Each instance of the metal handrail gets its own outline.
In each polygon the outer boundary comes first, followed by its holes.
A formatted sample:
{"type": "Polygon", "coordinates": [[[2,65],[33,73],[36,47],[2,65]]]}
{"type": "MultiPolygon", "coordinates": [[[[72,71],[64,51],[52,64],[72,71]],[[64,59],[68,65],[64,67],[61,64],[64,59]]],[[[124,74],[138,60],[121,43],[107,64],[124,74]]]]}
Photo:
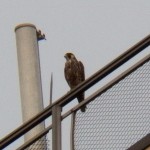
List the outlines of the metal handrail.
{"type": "Polygon", "coordinates": [[[77,94],[84,91],[88,89],[96,83],[105,77],[116,69],[123,64],[140,52],[150,45],[150,35],[147,36],[136,44],[121,55],[104,67],[87,79],[75,88],[68,93],[63,96],[51,105],[47,106],[44,110],[35,116],[12,132],[2,139],[0,141],[0,149],[4,148],[17,139],[27,132],[47,118],[52,115],[52,107],[56,105],[60,105],[62,107],[69,103],[72,99],[76,97],[77,94]]]}
{"type": "MultiPolygon", "coordinates": [[[[99,96],[103,93],[105,92],[114,85],[124,78],[138,68],[144,64],[148,61],[150,60],[150,54],[149,54],[137,63],[118,76],[110,82],[104,86],[88,97],[82,102],[77,105],[71,109],[66,112],[66,113],[61,116],[61,120],[65,119],[67,117],[71,114],[74,114],[75,116],[76,111],[80,109],[82,106],[87,104],[93,100],[98,96],[99,96]]],[[[26,148],[32,144],[43,136],[47,134],[49,131],[50,130],[52,129],[52,125],[50,125],[50,126],[46,128],[46,129],[30,140],[22,145],[22,146],[17,149],[17,150],[21,150],[26,148]]],[[[74,127],[74,120],[73,122],[74,115],[72,118],[72,127],[74,127]]],[[[73,141],[73,133],[71,134],[72,136],[71,140],[73,141]]],[[[73,128],[71,131],[73,132],[73,128]]],[[[73,144],[72,145],[73,147],[73,144]]]]}

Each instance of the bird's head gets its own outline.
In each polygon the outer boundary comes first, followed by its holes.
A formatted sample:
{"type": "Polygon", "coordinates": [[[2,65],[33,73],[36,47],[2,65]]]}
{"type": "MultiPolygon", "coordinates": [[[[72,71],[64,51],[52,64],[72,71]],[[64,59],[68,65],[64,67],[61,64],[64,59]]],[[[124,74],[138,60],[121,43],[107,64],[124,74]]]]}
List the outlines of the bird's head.
{"type": "Polygon", "coordinates": [[[68,61],[73,58],[75,58],[74,54],[70,53],[66,53],[64,56],[66,59],[68,61]]]}

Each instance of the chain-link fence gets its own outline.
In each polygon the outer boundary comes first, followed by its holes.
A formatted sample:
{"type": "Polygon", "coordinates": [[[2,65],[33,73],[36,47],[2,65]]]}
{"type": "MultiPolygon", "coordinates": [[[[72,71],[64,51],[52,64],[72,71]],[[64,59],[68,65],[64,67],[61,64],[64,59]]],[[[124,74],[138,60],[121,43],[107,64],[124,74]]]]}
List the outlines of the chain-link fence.
{"type": "Polygon", "coordinates": [[[93,101],[88,104],[86,113],[81,113],[80,109],[76,114],[74,130],[74,150],[102,150],[106,149],[113,150],[124,150],[128,148],[146,135],[150,132],[150,60],[143,65],[138,68],[107,90],[106,92],[99,96],[93,101]]]}
{"type": "Polygon", "coordinates": [[[52,145],[51,141],[52,142],[51,138],[52,134],[51,126],[48,127],[43,131],[32,138],[24,143],[24,144],[17,148],[17,150],[50,150],[52,149],[52,145]]]}
{"type": "Polygon", "coordinates": [[[32,144],[32,145],[25,149],[23,150],[50,150],[50,148],[49,141],[45,135],[37,141],[32,144]]]}

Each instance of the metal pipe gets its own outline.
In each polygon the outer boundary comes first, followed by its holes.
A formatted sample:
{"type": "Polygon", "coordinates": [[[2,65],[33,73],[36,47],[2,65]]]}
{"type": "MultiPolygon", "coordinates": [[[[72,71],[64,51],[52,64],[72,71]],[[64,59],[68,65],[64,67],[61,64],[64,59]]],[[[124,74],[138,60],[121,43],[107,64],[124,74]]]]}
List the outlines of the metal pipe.
{"type": "Polygon", "coordinates": [[[50,106],[52,104],[53,92],[53,74],[51,73],[50,88],[50,106]]]}
{"type": "Polygon", "coordinates": [[[61,107],[57,105],[55,105],[52,109],[52,149],[55,150],[61,150],[61,107]]]}
{"type": "MultiPolygon", "coordinates": [[[[22,114],[23,122],[25,122],[32,118],[32,117],[36,115],[44,109],[43,104],[43,98],[41,80],[40,60],[39,59],[39,49],[37,39],[37,31],[35,26],[31,24],[20,24],[22,25],[18,25],[15,29],[16,37],[17,50],[18,62],[19,72],[20,88],[21,98],[22,110],[22,114]]],[[[24,135],[25,142],[27,141],[43,130],[45,129],[45,125],[43,121],[42,123],[28,133],[24,135]]],[[[44,145],[43,143],[43,149],[46,145],[47,144],[44,145]]]]}
{"type": "Polygon", "coordinates": [[[73,112],[71,116],[71,126],[70,139],[70,150],[75,150],[74,143],[74,137],[75,123],[75,118],[76,112],[73,112]]]}

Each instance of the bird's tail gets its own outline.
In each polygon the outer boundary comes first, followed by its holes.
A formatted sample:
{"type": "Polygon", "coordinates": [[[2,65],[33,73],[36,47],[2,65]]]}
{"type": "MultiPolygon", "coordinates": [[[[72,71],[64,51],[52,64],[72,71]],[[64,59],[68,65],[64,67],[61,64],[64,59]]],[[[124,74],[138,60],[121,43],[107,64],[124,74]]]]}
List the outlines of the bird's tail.
{"type": "MultiPolygon", "coordinates": [[[[81,94],[77,96],[77,98],[79,102],[79,103],[83,101],[84,99],[84,93],[81,93],[81,94]]],[[[85,106],[87,105],[83,105],[81,108],[81,111],[84,112],[85,112],[87,107],[85,106]]]]}

